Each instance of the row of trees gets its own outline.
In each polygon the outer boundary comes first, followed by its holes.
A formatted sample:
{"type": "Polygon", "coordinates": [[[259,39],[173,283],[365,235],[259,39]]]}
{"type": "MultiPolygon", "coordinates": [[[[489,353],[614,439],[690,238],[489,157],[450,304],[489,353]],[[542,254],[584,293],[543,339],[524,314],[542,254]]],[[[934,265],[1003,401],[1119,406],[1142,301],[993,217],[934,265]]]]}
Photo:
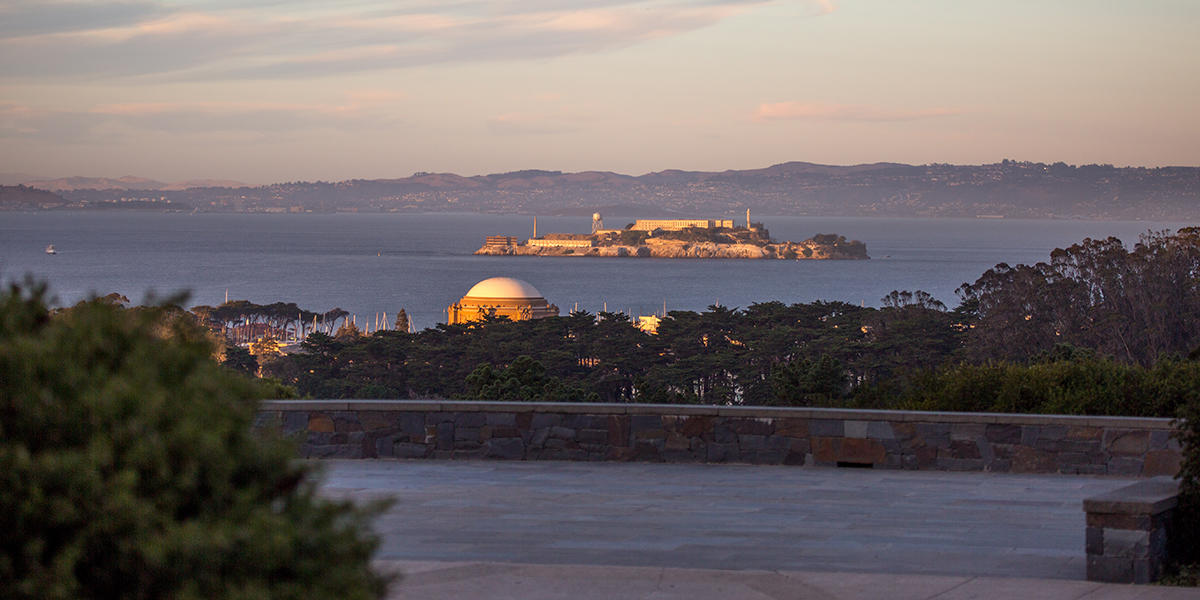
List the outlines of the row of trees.
{"type": "Polygon", "coordinates": [[[675,311],[662,320],[656,336],[641,332],[623,314],[578,312],[564,317],[518,322],[495,318],[467,325],[441,326],[414,334],[386,330],[369,336],[310,334],[304,352],[268,363],[263,370],[313,397],[490,397],[502,388],[493,386],[522,356],[533,362],[537,383],[505,384],[505,398],[523,389],[541,398],[596,399],[612,402],[679,402],[720,404],[900,406],[952,409],[1171,414],[1198,373],[1185,357],[1200,343],[1200,296],[1196,284],[1200,266],[1200,229],[1184,229],[1175,234],[1151,233],[1129,250],[1114,238],[1086,241],[1054,252],[1046,264],[995,267],[958,291],[963,302],[952,311],[925,292],[892,292],[877,310],[834,301],[787,305],[770,301],[739,309],[714,306],[703,312],[675,311]],[[983,392],[1002,388],[1000,400],[983,392]]]}

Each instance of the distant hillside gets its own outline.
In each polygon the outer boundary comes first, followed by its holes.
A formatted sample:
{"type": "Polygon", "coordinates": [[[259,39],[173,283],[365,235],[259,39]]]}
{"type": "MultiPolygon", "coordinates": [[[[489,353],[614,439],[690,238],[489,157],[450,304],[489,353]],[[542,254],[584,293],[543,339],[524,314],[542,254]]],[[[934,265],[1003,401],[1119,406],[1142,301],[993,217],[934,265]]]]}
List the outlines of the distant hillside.
{"type": "Polygon", "coordinates": [[[86,205],[137,206],[152,204],[171,210],[275,212],[396,211],[429,212],[445,211],[558,215],[574,215],[619,208],[623,216],[702,215],[706,216],[741,215],[747,207],[758,214],[914,217],[975,217],[1200,220],[1200,167],[1169,167],[1153,168],[1006,162],[976,165],[878,163],[846,166],[790,162],[759,169],[712,172],[669,170],[636,176],[596,171],[572,173],[532,170],[466,177],[449,173],[418,173],[405,178],[319,182],[296,182],[254,187],[207,181],[183,190],[155,181],[128,177],[85,185],[76,178],[56,180],[65,199],[86,205]]]}
{"type": "Polygon", "coordinates": [[[26,186],[55,191],[101,190],[142,191],[177,191],[191,188],[212,187],[242,187],[246,184],[234,181],[205,179],[168,183],[151,179],[132,176],[125,176],[116,178],[76,177],[27,181],[26,186]]]}
{"type": "Polygon", "coordinates": [[[20,185],[15,186],[0,186],[0,210],[35,210],[65,208],[69,202],[55,193],[20,185]]]}

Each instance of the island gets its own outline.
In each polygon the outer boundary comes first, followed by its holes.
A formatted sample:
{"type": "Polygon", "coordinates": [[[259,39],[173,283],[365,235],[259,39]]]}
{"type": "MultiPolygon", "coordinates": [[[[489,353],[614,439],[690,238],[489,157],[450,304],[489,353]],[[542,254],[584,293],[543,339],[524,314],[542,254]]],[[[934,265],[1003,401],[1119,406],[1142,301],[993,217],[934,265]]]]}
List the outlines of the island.
{"type": "Polygon", "coordinates": [[[593,214],[592,232],[588,234],[552,233],[538,236],[534,219],[534,236],[521,243],[517,237],[504,235],[487,236],[482,247],[475,251],[476,255],[521,256],[567,256],[719,259],[723,258],[801,260],[860,260],[869,258],[865,243],[834,234],[819,234],[801,242],[773,240],[762,223],[751,223],[748,211],[745,226],[736,226],[732,219],[639,219],[622,229],[604,229],[600,213],[593,214]]]}

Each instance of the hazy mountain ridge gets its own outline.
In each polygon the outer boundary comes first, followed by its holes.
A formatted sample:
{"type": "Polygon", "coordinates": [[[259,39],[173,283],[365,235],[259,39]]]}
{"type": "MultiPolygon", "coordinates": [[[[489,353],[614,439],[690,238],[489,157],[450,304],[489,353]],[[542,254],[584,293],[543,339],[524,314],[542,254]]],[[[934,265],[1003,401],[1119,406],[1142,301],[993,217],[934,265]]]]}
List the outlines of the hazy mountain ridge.
{"type": "Polygon", "coordinates": [[[920,217],[973,217],[982,215],[1010,217],[1175,220],[1200,219],[1200,167],[1125,167],[1007,162],[973,165],[875,163],[845,166],[790,162],[758,169],[715,171],[666,170],[635,176],[603,171],[566,172],[529,170],[474,176],[421,172],[405,178],[281,183],[263,186],[206,185],[178,190],[155,187],[152,194],[134,187],[162,183],[130,177],[113,180],[131,186],[125,189],[64,189],[59,193],[75,207],[157,204],[171,210],[271,212],[402,211],[427,212],[483,212],[533,214],[586,214],[601,207],[629,207],[639,214],[740,215],[747,208],[760,214],[920,217]]]}

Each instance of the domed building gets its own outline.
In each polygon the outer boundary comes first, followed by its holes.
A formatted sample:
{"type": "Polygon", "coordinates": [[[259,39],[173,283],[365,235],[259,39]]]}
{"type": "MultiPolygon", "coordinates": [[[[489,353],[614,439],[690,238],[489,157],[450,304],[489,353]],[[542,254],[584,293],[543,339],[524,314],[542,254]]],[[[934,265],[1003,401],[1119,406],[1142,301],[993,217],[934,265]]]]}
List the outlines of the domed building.
{"type": "Polygon", "coordinates": [[[460,300],[447,308],[447,323],[451,325],[481,320],[487,315],[504,316],[514,321],[559,316],[559,307],[549,304],[539,291],[530,284],[519,279],[504,277],[494,277],[482,281],[473,286],[460,300]]]}

